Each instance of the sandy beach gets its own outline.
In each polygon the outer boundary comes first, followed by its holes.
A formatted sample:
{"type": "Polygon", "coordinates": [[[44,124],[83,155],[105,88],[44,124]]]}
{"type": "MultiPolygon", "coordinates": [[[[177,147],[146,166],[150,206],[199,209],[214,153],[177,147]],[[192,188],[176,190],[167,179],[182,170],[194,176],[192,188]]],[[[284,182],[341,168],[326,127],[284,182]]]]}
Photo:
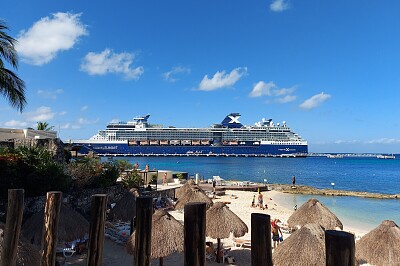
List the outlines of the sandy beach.
{"type": "MultiPolygon", "coordinates": [[[[284,225],[294,210],[283,206],[280,202],[276,201],[275,198],[284,198],[285,194],[281,192],[272,190],[262,193],[264,197],[264,204],[268,204],[268,209],[263,210],[257,207],[251,207],[251,203],[255,194],[257,198],[257,192],[251,192],[226,190],[226,194],[222,196],[218,196],[213,202],[219,201],[228,203],[229,208],[245,222],[249,229],[248,234],[238,239],[251,240],[251,213],[262,213],[270,215],[271,219],[278,218],[284,225]]],[[[104,265],[132,265],[133,261],[133,257],[126,252],[125,247],[106,238],[104,252],[104,265]]],[[[233,236],[227,239],[222,239],[223,247],[230,249],[229,255],[235,258],[235,265],[251,265],[251,250],[246,247],[236,247],[233,242],[233,236]]],[[[164,265],[169,266],[183,265],[183,253],[176,253],[164,258],[164,265]]],[[[368,231],[357,228],[350,224],[344,224],[344,230],[354,234],[357,240],[368,231]]],[[[66,265],[84,265],[84,257],[74,256],[66,260],[66,265]]],[[[183,222],[184,214],[182,211],[171,211],[170,213],[178,220],[183,222]]],[[[206,260],[206,265],[222,265],[215,262],[206,260]]],[[[283,231],[283,238],[286,239],[291,235],[283,231]]],[[[158,265],[158,260],[156,259],[151,261],[151,265],[158,265]]],[[[215,239],[207,238],[207,241],[212,241],[216,243],[215,239]]]]}

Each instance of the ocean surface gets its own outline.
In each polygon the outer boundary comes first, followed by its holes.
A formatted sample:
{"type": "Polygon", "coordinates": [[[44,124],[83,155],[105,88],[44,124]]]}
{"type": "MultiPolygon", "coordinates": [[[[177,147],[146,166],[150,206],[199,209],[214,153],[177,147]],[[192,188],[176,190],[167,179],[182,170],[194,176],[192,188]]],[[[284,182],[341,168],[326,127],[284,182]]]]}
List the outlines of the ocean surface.
{"type": "MultiPolygon", "coordinates": [[[[390,194],[400,194],[400,159],[379,159],[371,157],[354,157],[334,158],[318,157],[294,158],[234,157],[163,157],[119,157],[113,158],[128,160],[133,164],[137,162],[142,170],[147,163],[151,169],[181,171],[193,176],[197,173],[205,179],[211,178],[217,175],[226,180],[233,180],[250,181],[263,183],[266,178],[268,183],[275,183],[290,184],[292,176],[296,175],[296,184],[312,186],[318,188],[332,188],[334,183],[334,189],[342,190],[361,191],[390,194]]],[[[356,197],[333,197],[315,196],[338,216],[344,224],[349,223],[356,228],[371,229],[377,226],[385,219],[393,220],[400,226],[400,199],[394,200],[368,199],[356,197]]],[[[307,195],[285,195],[285,197],[276,200],[290,208],[297,204],[299,206],[312,197],[307,195]]]]}

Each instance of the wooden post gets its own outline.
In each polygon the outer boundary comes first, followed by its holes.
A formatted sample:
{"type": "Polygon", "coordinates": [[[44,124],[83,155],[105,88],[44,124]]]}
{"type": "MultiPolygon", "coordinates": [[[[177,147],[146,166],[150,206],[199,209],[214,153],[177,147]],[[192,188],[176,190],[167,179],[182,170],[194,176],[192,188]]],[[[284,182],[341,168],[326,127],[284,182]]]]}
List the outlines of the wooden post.
{"type": "Polygon", "coordinates": [[[24,189],[8,189],[8,203],[7,210],[6,225],[4,233],[2,254],[1,263],[2,266],[12,266],[16,265],[17,254],[18,244],[23,215],[24,203],[24,189]]]}
{"type": "Polygon", "coordinates": [[[92,195],[91,208],[91,216],[89,234],[88,246],[87,261],[86,266],[97,266],[103,265],[103,254],[105,227],[105,217],[107,201],[107,194],[96,194],[92,195]]]}
{"type": "MultiPolygon", "coordinates": [[[[217,238],[217,252],[216,261],[217,263],[221,263],[221,239],[219,238],[217,238]]],[[[224,263],[223,261],[222,263],[224,263]]]]}
{"type": "Polygon", "coordinates": [[[326,260],[326,266],[355,266],[355,242],[354,235],[350,233],[341,231],[331,230],[326,230],[325,233],[326,260]]]}
{"type": "Polygon", "coordinates": [[[252,213],[251,216],[251,265],[256,266],[260,265],[271,266],[273,265],[272,260],[271,235],[271,231],[270,216],[265,214],[256,213],[252,213]]]}
{"type": "Polygon", "coordinates": [[[184,258],[184,266],[205,266],[205,236],[206,214],[206,204],[204,203],[195,202],[186,204],[184,208],[184,258]]]}
{"type": "Polygon", "coordinates": [[[44,214],[43,229],[42,241],[41,260],[41,265],[51,266],[55,265],[56,259],[56,248],[58,241],[58,227],[59,221],[60,211],[62,200],[62,192],[56,191],[47,192],[44,214]]]}
{"type": "MultiPolygon", "coordinates": [[[[152,223],[153,205],[153,201],[152,197],[141,196],[136,198],[136,225],[134,261],[134,266],[146,266],[150,265],[151,247],[152,223]]],[[[164,243],[153,243],[157,245],[161,245],[164,243]]]]}

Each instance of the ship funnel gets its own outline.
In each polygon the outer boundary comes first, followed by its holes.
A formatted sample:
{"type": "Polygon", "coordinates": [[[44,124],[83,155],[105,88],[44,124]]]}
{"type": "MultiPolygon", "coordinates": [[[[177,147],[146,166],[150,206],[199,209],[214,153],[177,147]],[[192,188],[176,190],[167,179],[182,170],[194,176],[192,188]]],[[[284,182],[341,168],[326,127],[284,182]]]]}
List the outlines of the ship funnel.
{"type": "Polygon", "coordinates": [[[232,128],[240,128],[244,126],[240,123],[239,118],[242,116],[238,113],[230,113],[230,114],[225,117],[225,118],[221,123],[223,127],[232,128]]]}

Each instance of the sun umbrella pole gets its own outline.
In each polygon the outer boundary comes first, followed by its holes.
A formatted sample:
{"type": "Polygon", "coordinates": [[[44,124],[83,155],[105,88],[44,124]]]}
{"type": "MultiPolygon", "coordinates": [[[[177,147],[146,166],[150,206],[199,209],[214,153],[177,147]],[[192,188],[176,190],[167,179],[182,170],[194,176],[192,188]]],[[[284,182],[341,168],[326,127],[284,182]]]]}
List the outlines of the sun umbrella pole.
{"type": "Polygon", "coordinates": [[[331,230],[326,230],[325,233],[326,260],[326,266],[345,265],[355,265],[355,244],[354,235],[350,233],[341,231],[331,230]]]}
{"type": "Polygon", "coordinates": [[[217,238],[217,263],[220,263],[221,261],[221,239],[219,238],[217,238]]]}
{"type": "Polygon", "coordinates": [[[24,191],[23,189],[8,189],[8,205],[7,210],[6,225],[4,234],[3,245],[2,259],[1,266],[15,265],[17,256],[17,250],[22,220],[23,215],[24,191]]]}
{"type": "Polygon", "coordinates": [[[62,192],[56,192],[47,192],[44,214],[43,228],[42,245],[42,250],[41,252],[42,256],[41,261],[41,265],[55,265],[56,255],[56,248],[58,241],[58,228],[60,212],[61,205],[62,199],[62,192]]]}
{"type": "Polygon", "coordinates": [[[163,266],[163,257],[160,257],[159,260],[159,266],[163,266]]]}

